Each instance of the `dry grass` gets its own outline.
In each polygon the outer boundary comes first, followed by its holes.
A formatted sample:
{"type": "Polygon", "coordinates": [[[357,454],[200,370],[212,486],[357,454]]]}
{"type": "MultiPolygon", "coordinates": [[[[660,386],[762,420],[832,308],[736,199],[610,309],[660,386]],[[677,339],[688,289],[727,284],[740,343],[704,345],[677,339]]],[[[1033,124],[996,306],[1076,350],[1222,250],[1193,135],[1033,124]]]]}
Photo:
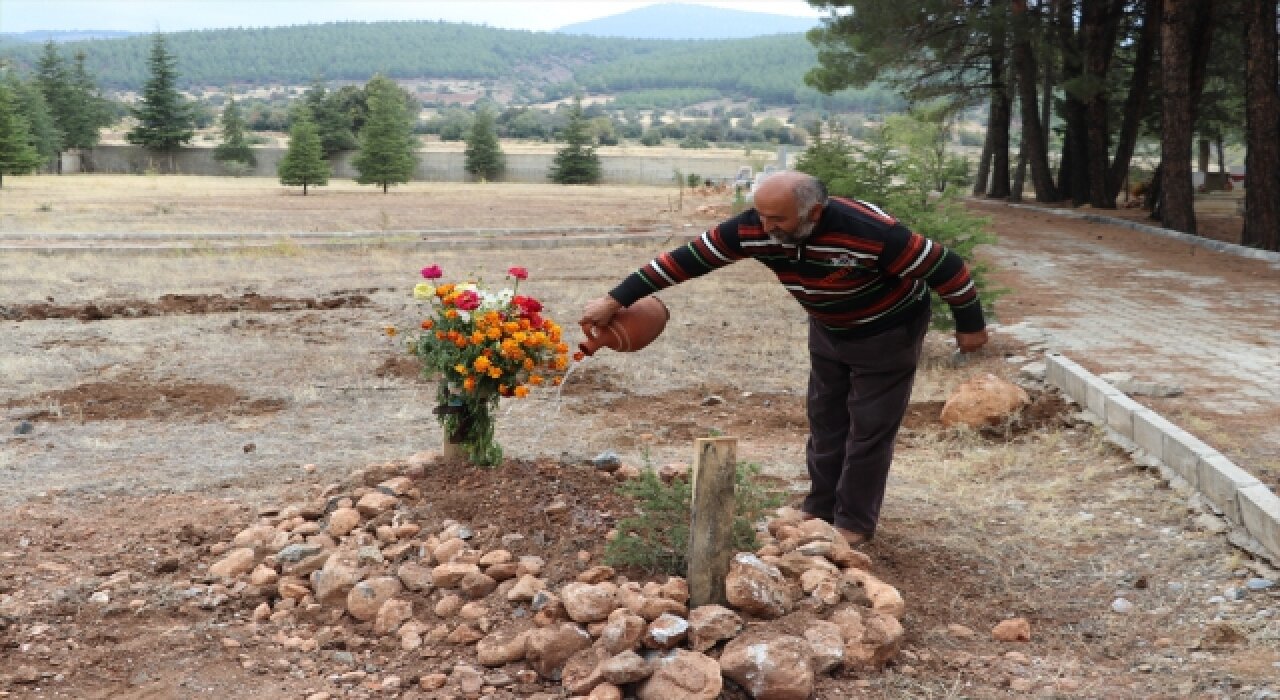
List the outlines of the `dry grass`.
{"type": "Polygon", "coordinates": [[[0,230],[13,233],[92,232],[163,232],[186,233],[225,232],[286,234],[290,232],[359,232],[414,231],[451,228],[523,228],[604,225],[652,228],[684,223],[698,203],[686,192],[683,213],[674,210],[678,194],[675,187],[567,186],[502,183],[481,184],[413,182],[392,188],[390,192],[338,179],[303,196],[299,188],[284,187],[273,179],[156,175],[9,176],[0,190],[0,230]]]}

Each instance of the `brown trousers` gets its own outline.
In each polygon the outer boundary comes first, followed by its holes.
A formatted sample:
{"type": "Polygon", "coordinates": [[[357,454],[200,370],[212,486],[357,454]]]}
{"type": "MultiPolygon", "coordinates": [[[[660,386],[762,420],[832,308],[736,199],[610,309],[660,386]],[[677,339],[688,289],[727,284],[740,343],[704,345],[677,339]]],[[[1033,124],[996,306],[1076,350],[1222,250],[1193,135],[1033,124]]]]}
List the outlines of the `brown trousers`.
{"type": "Polygon", "coordinates": [[[896,435],[905,414],[930,317],[927,311],[899,326],[866,338],[843,339],[832,335],[817,322],[810,320],[809,343],[811,368],[806,407],[810,426],[806,455],[811,487],[801,509],[840,527],[870,536],[875,532],[886,487],[896,435]]]}

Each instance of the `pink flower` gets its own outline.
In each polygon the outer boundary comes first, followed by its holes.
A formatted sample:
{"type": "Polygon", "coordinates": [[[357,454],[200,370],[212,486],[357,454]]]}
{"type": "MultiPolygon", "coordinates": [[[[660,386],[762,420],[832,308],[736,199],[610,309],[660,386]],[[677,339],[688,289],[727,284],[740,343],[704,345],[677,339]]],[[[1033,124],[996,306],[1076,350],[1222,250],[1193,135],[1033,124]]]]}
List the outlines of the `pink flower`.
{"type": "Polygon", "coordinates": [[[507,274],[518,280],[526,280],[528,277],[528,270],[523,267],[510,267],[507,274]]]}
{"type": "Polygon", "coordinates": [[[429,279],[436,279],[441,278],[443,274],[441,268],[437,265],[430,265],[430,266],[422,268],[421,273],[424,278],[429,279]]]}
{"type": "Polygon", "coordinates": [[[525,316],[541,311],[543,307],[539,301],[533,298],[517,295],[512,298],[512,304],[520,308],[525,316]]]}
{"type": "Polygon", "coordinates": [[[476,292],[468,290],[460,293],[455,300],[455,305],[459,310],[468,311],[472,311],[478,308],[480,304],[480,298],[476,292]]]}

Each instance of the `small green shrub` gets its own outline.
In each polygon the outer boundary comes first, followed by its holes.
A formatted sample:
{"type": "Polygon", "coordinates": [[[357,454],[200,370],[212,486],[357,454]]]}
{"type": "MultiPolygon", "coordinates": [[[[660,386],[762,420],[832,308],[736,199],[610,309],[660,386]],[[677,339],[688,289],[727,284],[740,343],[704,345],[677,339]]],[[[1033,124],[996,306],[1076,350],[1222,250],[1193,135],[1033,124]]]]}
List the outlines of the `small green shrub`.
{"type": "MultiPolygon", "coordinates": [[[[644,469],[639,478],[624,483],[617,489],[620,495],[630,498],[636,504],[636,514],[620,520],[617,527],[619,535],[605,545],[605,562],[612,566],[635,567],[650,572],[686,576],[692,496],[692,488],[688,479],[679,478],[666,485],[652,469],[644,469]]],[[[782,495],[765,487],[759,480],[760,467],[756,464],[742,462],[737,465],[735,484],[736,514],[732,529],[734,551],[752,551],[757,547],[754,525],[767,511],[779,507],[783,501],[782,495]]]]}

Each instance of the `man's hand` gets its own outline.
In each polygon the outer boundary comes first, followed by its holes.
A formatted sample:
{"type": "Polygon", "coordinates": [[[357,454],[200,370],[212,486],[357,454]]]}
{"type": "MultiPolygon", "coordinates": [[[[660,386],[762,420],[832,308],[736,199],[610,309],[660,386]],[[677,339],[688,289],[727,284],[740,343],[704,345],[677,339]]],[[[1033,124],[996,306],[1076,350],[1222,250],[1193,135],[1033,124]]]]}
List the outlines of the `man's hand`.
{"type": "Polygon", "coordinates": [[[955,335],[958,350],[964,353],[968,353],[976,351],[985,345],[989,339],[988,332],[984,329],[979,331],[966,333],[957,331],[955,335]]]}
{"type": "Polygon", "coordinates": [[[608,294],[588,302],[579,321],[580,326],[592,325],[603,328],[607,326],[617,311],[622,308],[621,304],[608,294]]]}

